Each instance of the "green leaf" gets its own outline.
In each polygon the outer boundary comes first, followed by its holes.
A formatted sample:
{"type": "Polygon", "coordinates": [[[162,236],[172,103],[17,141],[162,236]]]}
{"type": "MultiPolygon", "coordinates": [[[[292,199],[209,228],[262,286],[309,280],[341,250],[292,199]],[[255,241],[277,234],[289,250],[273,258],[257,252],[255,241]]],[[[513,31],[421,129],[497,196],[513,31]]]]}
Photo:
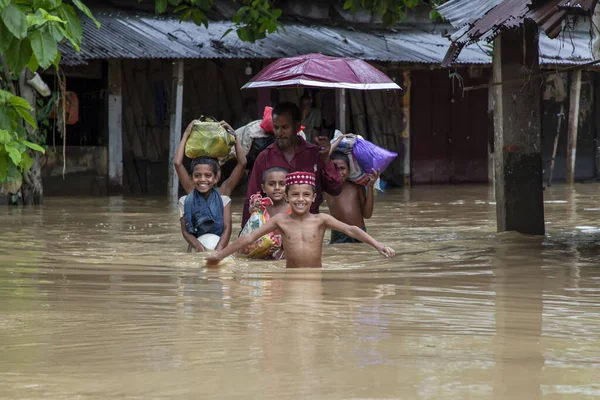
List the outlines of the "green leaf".
{"type": "Polygon", "coordinates": [[[21,178],[21,174],[18,170],[18,166],[17,165],[10,162],[8,164],[6,179],[5,182],[12,182],[17,181],[21,178]]]}
{"type": "Polygon", "coordinates": [[[185,4],[181,4],[183,5],[180,5],[174,9],[173,13],[177,13],[181,11],[185,10],[189,8],[189,6],[185,4]]]}
{"type": "Polygon", "coordinates": [[[156,14],[161,14],[165,12],[167,8],[167,0],[156,0],[155,3],[156,14]]]}
{"type": "Polygon", "coordinates": [[[192,9],[189,9],[189,8],[181,15],[180,20],[183,21],[189,21],[191,17],[191,15],[192,9]]]}
{"type": "Polygon", "coordinates": [[[31,47],[41,68],[45,69],[49,67],[57,57],[57,44],[48,26],[45,26],[40,29],[32,31],[29,35],[31,42],[31,47]]]}
{"type": "Polygon", "coordinates": [[[11,141],[11,134],[6,130],[0,130],[0,144],[5,144],[11,141]]]}
{"type": "Polygon", "coordinates": [[[28,141],[23,141],[24,144],[31,149],[42,153],[45,153],[45,149],[39,145],[28,141]]]}
{"type": "Polygon", "coordinates": [[[271,22],[267,23],[267,29],[268,33],[273,33],[277,31],[278,30],[277,23],[274,21],[269,21],[271,22]]]}
{"type": "Polygon", "coordinates": [[[26,173],[33,165],[33,160],[26,152],[21,154],[22,158],[20,163],[19,166],[23,172],[24,173],[26,173]]]}
{"type": "Polygon", "coordinates": [[[27,63],[26,67],[33,73],[35,73],[39,67],[39,65],[35,56],[36,55],[32,55],[29,62],[27,63]]]}
{"type": "Polygon", "coordinates": [[[72,0],[75,6],[81,11],[96,24],[97,28],[100,29],[101,25],[95,18],[88,7],[79,0],[72,0]]]}
{"type": "Polygon", "coordinates": [[[17,108],[23,108],[26,110],[33,110],[32,106],[30,105],[28,101],[23,98],[18,96],[12,95],[12,96],[8,98],[8,102],[7,103],[11,106],[17,108]]]}
{"type": "Polygon", "coordinates": [[[1,11],[0,15],[4,23],[8,29],[13,35],[19,39],[24,39],[27,35],[27,20],[24,12],[14,5],[10,4],[1,11]]]}
{"type": "Polygon", "coordinates": [[[35,9],[39,9],[52,10],[60,6],[61,2],[60,0],[34,0],[33,3],[33,8],[35,9]]]}
{"type": "Polygon", "coordinates": [[[191,15],[192,19],[196,25],[205,25],[206,28],[208,25],[208,20],[206,16],[198,9],[192,9],[191,15]]]}
{"type": "Polygon", "coordinates": [[[274,19],[278,19],[282,14],[282,10],[280,9],[273,9],[272,14],[272,15],[274,19]]]}
{"type": "Polygon", "coordinates": [[[64,28],[66,32],[65,37],[70,40],[76,50],[79,51],[79,45],[82,39],[82,27],[81,22],[74,9],[68,4],[64,4],[57,9],[58,15],[64,20],[66,21],[64,28]]]}
{"type": "Polygon", "coordinates": [[[62,56],[60,51],[58,51],[57,54],[57,56],[53,62],[53,65],[58,68],[59,67],[62,56]]]}
{"type": "Polygon", "coordinates": [[[47,21],[43,16],[42,11],[43,10],[39,9],[33,14],[28,14],[26,17],[27,22],[27,26],[30,28],[34,26],[40,26],[46,23],[47,21]]]}
{"type": "Polygon", "coordinates": [[[0,19],[0,53],[1,53],[5,52],[10,45],[11,42],[14,37],[14,36],[8,29],[4,23],[0,19]]]}
{"type": "Polygon", "coordinates": [[[233,31],[233,28],[229,28],[231,29],[227,29],[223,35],[222,35],[220,39],[222,39],[226,36],[233,31]]]}
{"type": "Polygon", "coordinates": [[[6,182],[7,176],[9,162],[8,164],[8,158],[5,152],[0,149],[0,183],[6,182]]]}
{"type": "Polygon", "coordinates": [[[20,116],[31,126],[35,129],[37,126],[34,118],[30,113],[30,112],[22,108],[18,107],[19,108],[15,108],[15,109],[20,116]]]}
{"type": "Polygon", "coordinates": [[[238,28],[236,32],[240,40],[245,41],[249,41],[249,37],[248,30],[245,28],[238,28]]]}
{"type": "Polygon", "coordinates": [[[58,26],[53,23],[50,23],[46,25],[46,27],[51,35],[55,42],[59,43],[64,39],[64,35],[63,32],[65,32],[64,29],[60,29],[59,30],[60,26],[58,26]]]}
{"type": "Polygon", "coordinates": [[[13,74],[18,75],[24,68],[29,62],[33,53],[29,39],[19,40],[15,39],[11,41],[8,49],[6,51],[6,61],[10,69],[13,74]]]}
{"type": "Polygon", "coordinates": [[[11,1],[12,0],[0,0],[0,8],[3,8],[9,5],[11,1]]]}
{"type": "Polygon", "coordinates": [[[348,10],[352,8],[353,2],[352,0],[348,0],[344,3],[343,8],[344,10],[348,10]]]}
{"type": "Polygon", "coordinates": [[[14,147],[10,145],[4,145],[5,149],[9,156],[15,166],[19,165],[21,161],[21,152],[20,152],[14,147]]]}

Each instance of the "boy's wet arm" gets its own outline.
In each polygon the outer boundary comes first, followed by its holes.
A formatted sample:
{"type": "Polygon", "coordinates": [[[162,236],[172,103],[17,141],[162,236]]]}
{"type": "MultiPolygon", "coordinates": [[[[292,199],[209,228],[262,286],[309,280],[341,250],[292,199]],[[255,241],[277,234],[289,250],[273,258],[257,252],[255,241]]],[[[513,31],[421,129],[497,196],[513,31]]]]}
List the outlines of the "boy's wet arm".
{"type": "Polygon", "coordinates": [[[258,229],[247,235],[241,236],[222,250],[218,252],[219,258],[222,259],[230,255],[231,255],[254,242],[266,234],[272,232],[276,228],[276,224],[273,221],[277,219],[278,215],[276,215],[268,220],[267,222],[258,229]]]}
{"type": "Polygon", "coordinates": [[[339,231],[362,242],[366,243],[379,250],[383,245],[377,241],[367,233],[358,227],[349,225],[342,222],[329,215],[325,214],[321,214],[325,220],[327,229],[328,228],[339,231]]]}

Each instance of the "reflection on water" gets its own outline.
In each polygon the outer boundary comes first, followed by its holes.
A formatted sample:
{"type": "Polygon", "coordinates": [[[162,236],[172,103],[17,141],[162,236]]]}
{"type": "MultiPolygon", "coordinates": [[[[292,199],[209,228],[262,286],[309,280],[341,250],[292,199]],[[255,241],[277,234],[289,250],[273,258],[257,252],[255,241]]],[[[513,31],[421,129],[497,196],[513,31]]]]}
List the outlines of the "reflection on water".
{"type": "Polygon", "coordinates": [[[285,270],[282,263],[231,261],[218,270],[203,270],[201,256],[188,253],[178,227],[176,206],[161,199],[86,198],[52,199],[36,210],[0,207],[0,398],[40,398],[130,398],[393,399],[444,399],[457,398],[530,399],[595,398],[600,395],[600,249],[600,209],[597,185],[577,185],[576,191],[564,186],[551,187],[545,192],[547,227],[546,237],[527,237],[512,233],[495,234],[495,204],[489,187],[433,187],[386,193],[379,197],[369,231],[396,249],[400,256],[390,261],[363,245],[326,246],[323,270],[285,270]]]}

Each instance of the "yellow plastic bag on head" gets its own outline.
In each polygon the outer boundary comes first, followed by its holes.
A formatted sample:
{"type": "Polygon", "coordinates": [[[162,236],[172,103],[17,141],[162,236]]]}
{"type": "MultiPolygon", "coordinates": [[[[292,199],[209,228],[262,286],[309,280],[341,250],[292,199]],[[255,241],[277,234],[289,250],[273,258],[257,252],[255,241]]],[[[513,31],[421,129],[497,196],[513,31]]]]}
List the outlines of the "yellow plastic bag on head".
{"type": "Polygon", "coordinates": [[[196,121],[193,126],[185,147],[185,153],[188,158],[194,158],[204,156],[215,158],[221,158],[225,157],[229,154],[231,146],[235,143],[235,137],[224,128],[216,121],[207,118],[203,121],[196,121]]]}

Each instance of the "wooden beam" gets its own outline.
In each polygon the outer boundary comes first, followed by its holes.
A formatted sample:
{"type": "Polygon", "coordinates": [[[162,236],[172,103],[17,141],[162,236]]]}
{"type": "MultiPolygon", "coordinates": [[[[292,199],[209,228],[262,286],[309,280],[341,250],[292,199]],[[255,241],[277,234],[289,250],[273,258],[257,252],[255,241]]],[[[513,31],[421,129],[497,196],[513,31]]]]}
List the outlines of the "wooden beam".
{"type": "Polygon", "coordinates": [[[573,184],[575,180],[575,168],[577,144],[578,131],[581,85],[581,70],[572,72],[570,86],[570,92],[569,99],[570,103],[569,112],[569,117],[567,150],[566,173],[566,183],[573,184]]]}
{"type": "Polygon", "coordinates": [[[168,194],[171,199],[177,199],[178,195],[179,183],[178,177],[173,166],[175,153],[179,144],[181,138],[182,130],[183,91],[184,75],[184,61],[178,60],[173,63],[173,71],[172,88],[170,108],[171,112],[170,119],[169,162],[169,177],[168,194]]]}
{"type": "Polygon", "coordinates": [[[108,158],[108,172],[109,192],[122,192],[123,180],[123,160],[122,119],[123,108],[122,105],[122,68],[120,60],[109,60],[108,63],[108,158]]]}
{"type": "Polygon", "coordinates": [[[404,187],[409,188],[411,185],[411,139],[410,118],[411,114],[410,111],[411,103],[410,101],[412,84],[410,71],[407,70],[402,72],[403,82],[404,98],[402,104],[403,112],[407,122],[405,131],[402,134],[402,139],[404,151],[403,158],[403,171],[404,187]]]}
{"type": "Polygon", "coordinates": [[[521,27],[511,30],[505,30],[494,40],[493,77],[495,82],[512,82],[499,86],[494,86],[494,135],[495,194],[496,200],[497,228],[499,232],[514,231],[526,234],[543,235],[545,231],[544,216],[541,143],[541,118],[540,93],[541,81],[539,70],[539,37],[537,25],[527,20],[521,27]],[[523,46],[514,46],[521,42],[523,46]],[[516,82],[523,80],[527,83],[516,82]]]}
{"type": "Polygon", "coordinates": [[[336,89],[337,109],[337,118],[336,125],[337,129],[341,131],[344,134],[349,133],[345,130],[347,130],[347,93],[346,89],[336,89]]]}

